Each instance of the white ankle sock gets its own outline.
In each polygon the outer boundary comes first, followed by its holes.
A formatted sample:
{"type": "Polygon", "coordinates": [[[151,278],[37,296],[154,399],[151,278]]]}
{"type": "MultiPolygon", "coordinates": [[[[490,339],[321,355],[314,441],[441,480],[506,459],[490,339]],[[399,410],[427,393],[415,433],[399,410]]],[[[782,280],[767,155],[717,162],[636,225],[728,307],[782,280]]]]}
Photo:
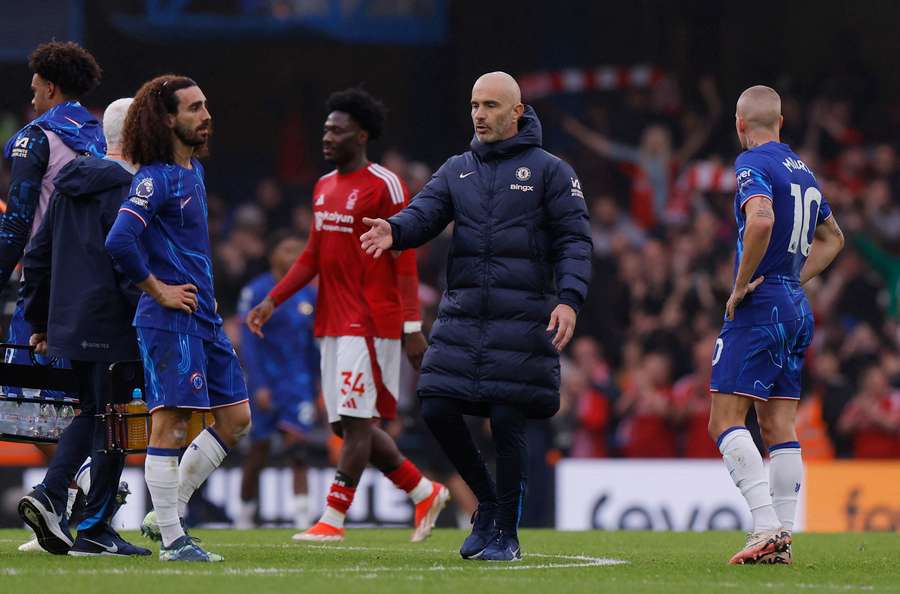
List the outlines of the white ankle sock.
{"type": "Polygon", "coordinates": [[[428,479],[423,476],[415,488],[409,491],[408,495],[413,504],[417,504],[425,500],[429,496],[431,495],[433,488],[433,483],[428,479]]]}
{"type": "Polygon", "coordinates": [[[345,514],[340,512],[327,505],[325,510],[319,521],[330,525],[336,528],[343,528],[345,518],[345,514]]]}
{"type": "Polygon", "coordinates": [[[717,441],[718,446],[726,466],[734,482],[747,502],[753,517],[754,531],[775,530],[781,525],[773,507],[769,486],[762,458],[748,430],[744,427],[732,427],[721,434],[717,441]]]}
{"type": "Polygon", "coordinates": [[[77,497],[78,489],[76,488],[68,488],[67,497],[65,517],[67,518],[71,518],[74,504],[77,497]]]}
{"type": "Polygon", "coordinates": [[[90,490],[91,482],[91,459],[89,456],[81,466],[75,476],[75,482],[84,495],[87,496],[90,490]]]}
{"type": "Polygon", "coordinates": [[[83,463],[76,473],[74,481],[78,488],[68,488],[68,493],[66,509],[66,517],[71,518],[73,508],[79,489],[86,498],[90,490],[91,478],[91,459],[89,456],[83,463]]]}
{"type": "Polygon", "coordinates": [[[770,464],[769,470],[770,482],[770,489],[774,509],[783,528],[789,531],[793,530],[797,503],[803,475],[803,466],[799,442],[786,442],[781,444],[777,444],[769,448],[770,464]]]}
{"type": "Polygon", "coordinates": [[[192,495],[205,481],[208,477],[222,462],[227,454],[227,449],[210,427],[199,434],[187,448],[182,458],[179,469],[180,479],[178,491],[178,514],[180,518],[184,516],[187,504],[192,495]]]}
{"type": "Polygon", "coordinates": [[[170,449],[149,447],[145,461],[145,479],[157,517],[157,521],[162,535],[163,546],[169,547],[173,542],[184,535],[180,522],[178,512],[178,496],[179,484],[178,449],[170,449]]]}

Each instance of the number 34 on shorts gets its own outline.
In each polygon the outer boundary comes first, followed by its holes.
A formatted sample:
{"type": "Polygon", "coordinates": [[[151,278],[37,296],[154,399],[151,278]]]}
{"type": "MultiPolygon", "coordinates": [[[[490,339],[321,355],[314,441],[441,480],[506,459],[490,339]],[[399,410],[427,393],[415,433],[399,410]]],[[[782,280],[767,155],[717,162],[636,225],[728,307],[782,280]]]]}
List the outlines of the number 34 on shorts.
{"type": "MultiPolygon", "coordinates": [[[[353,399],[352,395],[355,394],[361,397],[365,395],[365,385],[363,381],[363,373],[350,371],[341,371],[340,375],[343,380],[340,386],[340,394],[345,398],[342,404],[351,405],[353,399]]],[[[356,406],[349,406],[353,408],[356,406]]]]}
{"type": "Polygon", "coordinates": [[[324,337],[321,344],[321,377],[324,399],[330,423],[339,421],[342,416],[361,418],[378,418],[393,419],[396,412],[396,398],[399,387],[401,348],[400,340],[357,336],[324,337]]]}

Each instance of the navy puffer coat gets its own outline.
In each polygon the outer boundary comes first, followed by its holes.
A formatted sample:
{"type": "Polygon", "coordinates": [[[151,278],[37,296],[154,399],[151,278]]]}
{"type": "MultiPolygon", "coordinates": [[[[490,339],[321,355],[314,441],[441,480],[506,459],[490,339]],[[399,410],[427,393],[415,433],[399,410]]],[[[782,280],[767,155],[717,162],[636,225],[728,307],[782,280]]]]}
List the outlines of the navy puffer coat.
{"type": "Polygon", "coordinates": [[[559,357],[546,330],[552,310],[560,303],[571,305],[577,313],[586,296],[591,273],[591,244],[588,215],[579,179],[569,165],[541,148],[541,125],[533,109],[528,106],[520,122],[517,136],[489,145],[473,139],[470,152],[450,157],[405,209],[389,219],[393,235],[393,249],[415,248],[438,235],[451,221],[455,223],[447,270],[447,289],[443,296],[424,359],[417,392],[421,398],[440,396],[477,402],[521,404],[531,418],[551,416],[559,407],[559,357]]]}

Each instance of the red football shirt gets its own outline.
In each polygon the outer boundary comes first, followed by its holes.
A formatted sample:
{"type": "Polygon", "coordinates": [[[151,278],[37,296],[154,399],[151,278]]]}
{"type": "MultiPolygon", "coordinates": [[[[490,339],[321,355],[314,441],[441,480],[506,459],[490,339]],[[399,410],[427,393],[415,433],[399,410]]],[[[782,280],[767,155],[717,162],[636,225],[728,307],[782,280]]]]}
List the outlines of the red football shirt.
{"type": "Polygon", "coordinates": [[[315,336],[367,336],[396,339],[401,337],[404,321],[419,321],[418,281],[414,249],[397,254],[387,253],[376,259],[364,253],[359,237],[370,228],[362,223],[363,217],[385,219],[400,211],[408,201],[408,192],[404,184],[394,173],[375,163],[348,174],[333,171],[319,179],[313,191],[313,211],[314,223],[306,248],[287,274],[269,293],[277,306],[319,274],[319,280],[315,326],[315,336]]]}

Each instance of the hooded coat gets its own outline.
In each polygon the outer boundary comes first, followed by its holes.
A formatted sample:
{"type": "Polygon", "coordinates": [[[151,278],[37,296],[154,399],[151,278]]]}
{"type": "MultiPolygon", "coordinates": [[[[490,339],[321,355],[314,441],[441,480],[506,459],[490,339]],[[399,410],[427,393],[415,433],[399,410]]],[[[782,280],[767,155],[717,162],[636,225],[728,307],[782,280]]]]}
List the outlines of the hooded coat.
{"type": "Polygon", "coordinates": [[[553,335],[546,330],[552,310],[561,302],[578,311],[585,299],[591,275],[591,243],[588,214],[580,183],[572,167],[542,148],[541,125],[534,110],[527,106],[515,137],[487,145],[473,138],[470,151],[449,158],[405,209],[389,219],[395,251],[418,247],[438,235],[451,222],[455,223],[447,268],[447,288],[443,295],[423,363],[417,391],[420,398],[447,397],[478,403],[522,404],[530,418],[552,416],[559,407],[559,354],[551,343],[553,335]]]}
{"type": "Polygon", "coordinates": [[[105,239],[130,188],[133,175],[115,161],[92,157],[79,157],[67,164],[55,179],[55,190],[46,217],[31,241],[23,259],[24,277],[25,316],[35,332],[47,332],[49,355],[84,361],[118,361],[139,359],[137,340],[132,321],[140,292],[117,271],[105,248],[105,239]]]}

